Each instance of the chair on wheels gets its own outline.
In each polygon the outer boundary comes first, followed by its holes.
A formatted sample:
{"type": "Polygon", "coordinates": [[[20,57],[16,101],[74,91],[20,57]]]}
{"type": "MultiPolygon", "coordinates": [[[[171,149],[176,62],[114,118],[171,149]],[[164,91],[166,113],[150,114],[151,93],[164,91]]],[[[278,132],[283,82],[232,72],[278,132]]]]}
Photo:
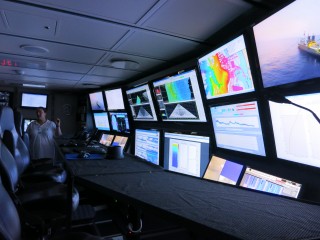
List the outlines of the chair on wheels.
{"type": "MultiPolygon", "coordinates": [[[[0,239],[9,240],[19,240],[26,239],[27,236],[22,236],[25,234],[21,231],[24,229],[24,223],[20,221],[20,217],[16,207],[6,190],[2,184],[0,178],[0,204],[1,208],[0,215],[0,239]]],[[[65,240],[69,239],[86,240],[107,240],[112,238],[94,236],[90,234],[83,232],[68,232],[57,235],[49,237],[49,239],[56,240],[65,240]]]]}
{"type": "MultiPolygon", "coordinates": [[[[21,137],[18,133],[14,121],[14,115],[13,110],[9,107],[5,106],[0,108],[0,131],[1,137],[4,143],[7,147],[13,156],[17,164],[18,170],[20,177],[27,181],[51,180],[62,183],[66,181],[67,175],[66,170],[60,166],[53,166],[53,164],[49,165],[48,164],[37,167],[33,167],[30,160],[30,156],[29,151],[21,137]]],[[[21,117],[21,115],[16,114],[16,117],[21,117]]]]}

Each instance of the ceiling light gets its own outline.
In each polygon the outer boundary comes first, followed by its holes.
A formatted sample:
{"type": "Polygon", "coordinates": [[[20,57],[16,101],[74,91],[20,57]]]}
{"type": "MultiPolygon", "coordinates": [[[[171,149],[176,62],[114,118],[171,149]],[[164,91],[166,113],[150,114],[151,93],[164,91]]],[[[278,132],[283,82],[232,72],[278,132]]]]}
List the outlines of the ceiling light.
{"type": "Polygon", "coordinates": [[[46,85],[34,84],[23,84],[24,87],[28,87],[39,88],[46,88],[46,85]]]}
{"type": "Polygon", "coordinates": [[[134,61],[128,60],[111,60],[111,66],[116,68],[127,69],[137,69],[139,67],[139,63],[134,61]]]}
{"type": "Polygon", "coordinates": [[[26,51],[33,53],[41,54],[43,53],[47,53],[50,51],[47,48],[39,46],[31,45],[21,45],[20,48],[26,51]]]}

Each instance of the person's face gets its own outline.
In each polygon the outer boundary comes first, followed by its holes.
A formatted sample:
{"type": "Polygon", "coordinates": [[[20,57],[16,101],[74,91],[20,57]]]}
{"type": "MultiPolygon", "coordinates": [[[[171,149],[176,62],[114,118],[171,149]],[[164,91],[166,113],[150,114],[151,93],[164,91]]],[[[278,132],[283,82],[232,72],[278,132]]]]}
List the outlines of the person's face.
{"type": "Polygon", "coordinates": [[[37,109],[36,112],[37,118],[42,120],[46,119],[46,114],[44,110],[42,109],[37,109]]]}

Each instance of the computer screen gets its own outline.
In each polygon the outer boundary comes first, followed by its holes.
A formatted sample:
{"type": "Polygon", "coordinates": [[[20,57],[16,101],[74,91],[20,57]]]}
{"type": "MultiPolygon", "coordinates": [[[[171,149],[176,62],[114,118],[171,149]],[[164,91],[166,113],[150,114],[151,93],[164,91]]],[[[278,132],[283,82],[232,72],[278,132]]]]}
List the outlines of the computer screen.
{"type": "Polygon", "coordinates": [[[237,183],[243,168],[243,165],[218,157],[213,155],[210,161],[207,169],[205,173],[203,178],[205,179],[212,180],[229,184],[234,185],[238,184],[237,183]]]}
{"type": "Polygon", "coordinates": [[[165,132],[164,137],[165,137],[164,144],[164,169],[175,172],[198,177],[202,177],[205,171],[209,161],[209,146],[210,138],[206,136],[202,136],[185,134],[171,133],[165,132]]]}
{"type": "Polygon", "coordinates": [[[260,119],[257,102],[255,100],[250,102],[246,102],[235,104],[228,105],[214,106],[210,108],[217,147],[253,154],[265,156],[265,150],[264,143],[261,126],[260,119]]]}
{"type": "Polygon", "coordinates": [[[129,133],[130,131],[128,116],[126,112],[110,112],[111,124],[113,132],[114,131],[126,133],[129,133]]]}
{"type": "Polygon", "coordinates": [[[11,93],[9,92],[4,91],[0,91],[0,106],[9,106],[10,102],[10,97],[11,93]]]}
{"type": "Polygon", "coordinates": [[[119,89],[108,90],[104,91],[107,103],[107,106],[109,111],[116,110],[123,110],[125,109],[124,105],[122,92],[121,88],[117,88],[119,89]]]}
{"type": "Polygon", "coordinates": [[[47,99],[48,95],[46,94],[25,93],[22,93],[21,102],[21,107],[34,108],[40,107],[47,108],[47,99]]]}
{"type": "Polygon", "coordinates": [[[320,39],[319,30],[316,23],[320,21],[320,15],[317,7],[319,3],[317,0],[297,0],[264,20],[253,27],[259,60],[263,83],[264,87],[270,87],[320,77],[319,47],[320,39]]]}
{"type": "Polygon", "coordinates": [[[121,146],[122,148],[123,149],[124,149],[127,143],[128,139],[128,137],[126,136],[122,136],[116,135],[112,143],[112,146],[121,146]]]}
{"type": "Polygon", "coordinates": [[[103,133],[102,133],[100,138],[99,143],[104,145],[106,146],[110,146],[112,143],[114,136],[113,134],[103,133]]]}
{"type": "MultiPolygon", "coordinates": [[[[275,140],[276,150],[278,158],[308,165],[316,167],[320,167],[320,149],[319,144],[320,128],[320,124],[309,111],[290,104],[285,104],[269,101],[273,131],[275,140]]],[[[285,97],[291,102],[307,108],[311,110],[320,118],[320,93],[314,93],[312,94],[305,94],[285,97]]]]}
{"type": "Polygon", "coordinates": [[[289,197],[293,198],[297,198],[301,189],[302,185],[298,183],[292,182],[292,181],[275,176],[247,167],[244,174],[242,180],[241,178],[240,186],[247,188],[256,190],[275,194],[289,197]]]}
{"type": "Polygon", "coordinates": [[[93,92],[95,93],[90,93],[89,96],[91,107],[92,111],[104,111],[106,110],[105,106],[102,92],[93,92]]]}
{"type": "Polygon", "coordinates": [[[159,165],[160,142],[160,132],[155,130],[136,129],[135,132],[135,156],[137,156],[142,158],[154,164],[159,165]]]}
{"type": "Polygon", "coordinates": [[[93,114],[94,118],[95,126],[98,130],[110,130],[109,120],[108,117],[108,113],[106,112],[94,112],[93,114]]]}
{"type": "Polygon", "coordinates": [[[26,132],[28,126],[31,122],[35,120],[36,119],[30,119],[24,118],[23,121],[23,132],[26,132]]]}
{"type": "Polygon", "coordinates": [[[207,99],[217,98],[218,97],[227,96],[254,91],[254,87],[249,63],[244,38],[242,35],[217,49],[198,59],[198,63],[205,89],[207,99]]]}
{"type": "Polygon", "coordinates": [[[137,121],[156,121],[157,119],[149,87],[146,83],[145,85],[140,86],[126,91],[127,96],[132,114],[134,120],[137,121]]]}
{"type": "Polygon", "coordinates": [[[192,70],[162,79],[153,83],[154,89],[154,93],[157,100],[160,111],[160,115],[164,121],[179,121],[202,122],[206,122],[206,118],[205,114],[202,100],[199,87],[197,75],[195,70],[192,70]]]}

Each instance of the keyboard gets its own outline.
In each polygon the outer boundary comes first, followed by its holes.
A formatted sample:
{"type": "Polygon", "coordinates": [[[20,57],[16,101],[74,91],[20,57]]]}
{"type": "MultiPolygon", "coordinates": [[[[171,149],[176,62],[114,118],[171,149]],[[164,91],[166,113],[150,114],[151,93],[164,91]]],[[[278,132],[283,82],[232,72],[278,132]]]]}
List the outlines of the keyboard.
{"type": "Polygon", "coordinates": [[[75,152],[79,152],[84,151],[90,153],[98,153],[105,154],[107,152],[105,148],[99,145],[89,145],[85,147],[78,147],[74,149],[75,152]]]}

